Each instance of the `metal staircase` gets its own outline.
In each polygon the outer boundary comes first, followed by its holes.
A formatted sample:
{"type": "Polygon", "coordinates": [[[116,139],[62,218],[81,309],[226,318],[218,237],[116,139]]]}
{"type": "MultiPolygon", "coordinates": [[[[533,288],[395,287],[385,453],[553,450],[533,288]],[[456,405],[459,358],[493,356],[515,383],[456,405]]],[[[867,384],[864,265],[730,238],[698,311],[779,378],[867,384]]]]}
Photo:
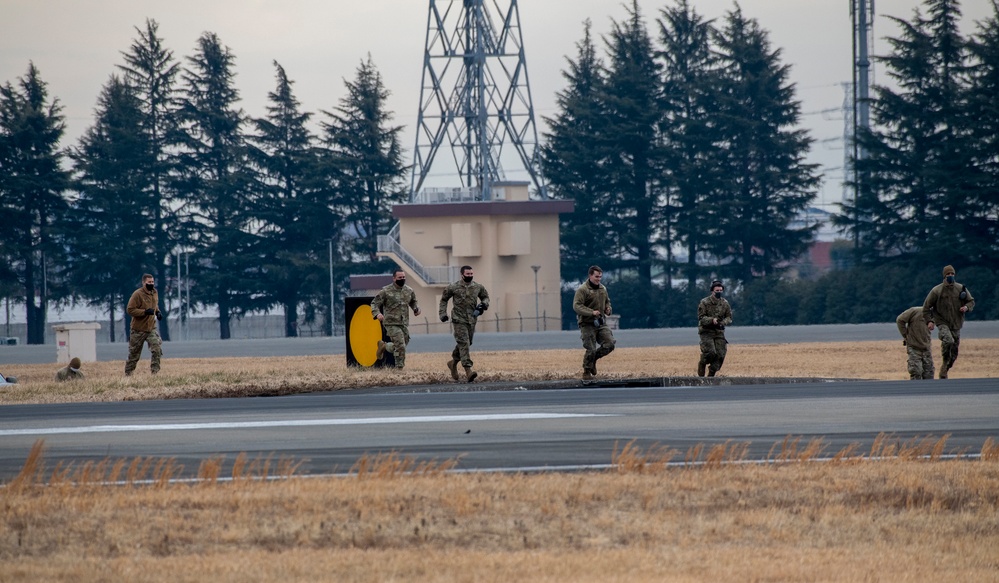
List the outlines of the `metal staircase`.
{"type": "Polygon", "coordinates": [[[400,223],[397,222],[387,235],[380,235],[377,239],[377,250],[379,254],[383,254],[394,260],[397,264],[405,266],[408,272],[418,279],[423,286],[444,286],[458,279],[460,269],[456,266],[441,265],[437,266],[425,266],[403,247],[399,241],[400,223]]]}

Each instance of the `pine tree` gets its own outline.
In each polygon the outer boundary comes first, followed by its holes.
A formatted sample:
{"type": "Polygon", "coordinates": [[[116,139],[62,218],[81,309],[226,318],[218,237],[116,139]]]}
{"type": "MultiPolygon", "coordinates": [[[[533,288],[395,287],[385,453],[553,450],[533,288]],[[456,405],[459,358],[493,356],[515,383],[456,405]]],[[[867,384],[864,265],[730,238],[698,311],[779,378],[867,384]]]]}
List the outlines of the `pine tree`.
{"type": "Polygon", "coordinates": [[[999,92],[999,0],[992,0],[993,11],[991,16],[979,24],[979,31],[971,40],[969,47],[972,57],[968,106],[966,118],[975,149],[973,167],[979,180],[968,204],[973,207],[968,228],[975,236],[977,249],[969,249],[968,254],[971,259],[984,265],[999,265],[999,100],[995,99],[999,92]]]}
{"type": "Polygon", "coordinates": [[[137,266],[152,265],[147,259],[154,255],[152,241],[147,230],[155,212],[141,193],[147,193],[148,178],[147,169],[153,162],[148,154],[147,143],[142,128],[144,118],[141,103],[135,89],[113,75],[104,87],[98,101],[94,125],[88,129],[70,155],[74,162],[75,179],[74,186],[79,195],[69,222],[72,230],[70,270],[73,289],[90,300],[90,305],[105,307],[109,309],[111,341],[115,341],[114,330],[117,308],[122,309],[138,279],[137,266]]]}
{"type": "Polygon", "coordinates": [[[401,127],[389,125],[394,115],[385,109],[389,94],[370,56],[360,64],[353,81],[344,81],[347,92],[333,112],[323,112],[329,119],[323,123],[323,140],[329,152],[328,158],[333,166],[331,173],[337,177],[339,197],[347,213],[346,222],[357,238],[352,252],[358,257],[374,262],[377,258],[377,236],[388,229],[391,217],[391,204],[405,201],[406,194],[403,180],[406,169],[399,139],[401,127]]]}
{"type": "Polygon", "coordinates": [[[183,74],[183,87],[178,114],[182,149],[178,159],[181,189],[189,193],[192,207],[189,211],[192,220],[188,226],[195,234],[198,274],[195,289],[200,302],[216,306],[219,313],[220,339],[231,338],[230,320],[254,309],[266,307],[266,302],[260,292],[260,258],[253,253],[260,249],[255,235],[250,232],[255,194],[251,188],[253,182],[248,171],[247,148],[242,131],[246,115],[238,107],[239,95],[234,85],[234,57],[214,33],[205,33],[198,40],[195,55],[188,58],[188,65],[183,74]]]}
{"type": "Polygon", "coordinates": [[[260,236],[262,248],[264,293],[284,307],[286,336],[296,336],[300,305],[303,300],[316,299],[317,291],[328,289],[323,284],[327,274],[325,258],[326,242],[331,238],[337,238],[342,228],[339,219],[332,211],[331,188],[322,178],[314,137],[307,126],[312,114],[300,111],[300,105],[292,90],[292,84],[282,67],[275,61],[277,86],[268,96],[267,117],[252,120],[257,133],[250,138],[252,157],[261,181],[261,197],[258,217],[261,222],[260,236]]]}
{"type": "Polygon", "coordinates": [[[967,202],[976,195],[976,183],[981,179],[973,163],[974,148],[967,123],[968,94],[962,80],[967,75],[967,47],[958,30],[960,12],[957,0],[927,0],[928,18],[916,9],[912,22],[892,17],[902,31],[900,37],[887,39],[892,51],[878,60],[885,64],[888,75],[896,81],[898,89],[877,86],[872,104],[873,127],[868,131],[858,133],[857,140],[867,152],[867,158],[856,161],[857,173],[863,177],[862,190],[864,197],[851,212],[870,218],[855,225],[866,256],[918,255],[928,259],[953,261],[967,257],[979,243],[969,225],[975,222],[976,209],[967,202]]]}
{"type": "Polygon", "coordinates": [[[664,222],[662,201],[664,189],[660,173],[662,152],[658,130],[661,119],[660,102],[660,68],[655,58],[655,52],[637,1],[633,0],[624,22],[614,22],[608,40],[608,67],[604,95],[606,125],[603,142],[611,151],[608,167],[612,192],[617,194],[610,207],[615,224],[612,230],[619,242],[621,256],[636,270],[641,285],[652,286],[652,266],[656,261],[655,246],[671,242],[660,239],[664,234],[660,227],[664,222]]]}
{"type": "Polygon", "coordinates": [[[778,272],[782,264],[803,253],[813,236],[816,227],[793,228],[790,222],[815,198],[819,180],[815,165],[804,162],[811,140],[804,129],[796,129],[800,121],[800,103],[794,99],[794,86],[787,81],[789,67],[780,62],[781,51],[771,49],[767,33],[752,19],[746,19],[738,7],[726,15],[724,27],[717,33],[715,41],[723,61],[722,96],[716,116],[726,146],[723,163],[718,169],[723,179],[705,216],[707,231],[712,237],[705,248],[726,264],[729,274],[744,282],[778,272]]]}
{"type": "MultiPolygon", "coordinates": [[[[142,236],[148,247],[148,255],[141,263],[133,266],[133,283],[139,280],[141,273],[148,270],[155,274],[160,286],[165,285],[170,275],[166,261],[178,241],[177,210],[184,205],[170,186],[171,177],[172,149],[176,141],[176,78],[181,67],[170,50],[166,49],[158,33],[159,24],[154,20],[147,20],[144,29],[136,28],[138,37],[123,56],[125,63],[118,66],[124,76],[123,81],[133,88],[140,103],[142,144],[137,144],[147,158],[144,169],[144,180],[133,196],[141,198],[145,211],[134,219],[143,221],[142,236]]],[[[163,340],[170,341],[169,318],[159,321],[159,331],[163,340]]],[[[166,293],[160,293],[160,310],[166,315],[166,293]]]]}
{"type": "Polygon", "coordinates": [[[686,0],[678,0],[674,6],[663,10],[659,23],[662,48],[657,55],[663,67],[663,83],[662,102],[663,116],[661,133],[664,141],[664,171],[669,177],[669,203],[666,209],[667,221],[671,221],[678,243],[682,243],[687,251],[686,273],[689,291],[695,289],[699,272],[698,255],[704,247],[705,231],[711,227],[708,217],[717,186],[721,181],[719,160],[722,138],[714,130],[721,83],[718,60],[712,49],[711,38],[714,30],[711,22],[704,20],[686,0]]]}
{"type": "Polygon", "coordinates": [[[541,149],[541,161],[550,192],[554,197],[575,200],[574,213],[561,216],[561,272],[571,277],[584,278],[589,265],[597,264],[607,269],[612,268],[611,251],[613,246],[611,240],[610,192],[607,150],[599,146],[605,135],[603,103],[604,81],[601,64],[592,39],[590,21],[584,23],[584,39],[578,43],[576,60],[568,60],[568,70],[561,73],[569,85],[556,96],[559,112],[554,118],[545,118],[549,128],[541,149]]]}
{"type": "Polygon", "coordinates": [[[49,285],[59,265],[63,247],[58,239],[57,226],[65,216],[67,205],[64,195],[68,185],[68,175],[62,168],[63,153],[57,147],[65,129],[58,100],[49,101],[47,86],[32,62],[25,75],[19,79],[16,87],[8,83],[0,86],[0,213],[4,218],[0,236],[0,258],[17,277],[26,307],[27,344],[44,344],[48,304],[50,298],[49,285]]]}

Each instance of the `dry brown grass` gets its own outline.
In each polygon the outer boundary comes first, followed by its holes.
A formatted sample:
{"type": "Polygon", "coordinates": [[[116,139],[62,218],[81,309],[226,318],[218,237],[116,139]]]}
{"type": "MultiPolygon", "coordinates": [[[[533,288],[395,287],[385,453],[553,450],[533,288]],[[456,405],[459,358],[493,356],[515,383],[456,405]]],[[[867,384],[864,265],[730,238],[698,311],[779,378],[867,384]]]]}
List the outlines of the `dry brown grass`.
{"type": "MultiPolygon", "coordinates": [[[[643,450],[628,442],[615,447],[612,470],[600,473],[513,475],[449,473],[456,461],[421,463],[393,454],[358,460],[348,478],[299,478],[296,460],[240,457],[232,465],[217,457],[201,462],[196,483],[177,483],[178,468],[171,460],[144,458],[46,468],[40,442],[27,459],[21,475],[0,490],[0,581],[97,581],[427,581],[432,582],[889,581],[932,582],[999,581],[999,445],[988,438],[977,461],[941,461],[948,436],[901,439],[885,434],[866,452],[855,446],[828,453],[822,440],[786,439],[772,446],[767,465],[734,464],[746,455],[745,443],[732,442],[680,451],[664,446],[643,450]],[[803,463],[822,455],[833,461],[803,463]]],[[[53,365],[18,367],[19,386],[0,392],[0,403],[48,402],[283,394],[388,385],[450,382],[440,354],[412,354],[406,372],[346,369],[341,357],[229,359],[166,359],[160,376],[141,370],[128,379],[121,374],[122,362],[88,364],[86,382],[52,383],[53,365]]],[[[844,344],[731,346],[725,375],[905,379],[904,352],[894,341],[844,344]]],[[[483,380],[575,379],[581,350],[486,352],[474,354],[483,380]]],[[[601,362],[600,372],[612,378],[690,375],[698,357],[695,348],[622,348],[601,362]]],[[[999,377],[999,340],[966,340],[954,377],[999,377]]]]}
{"type": "MultiPolygon", "coordinates": [[[[349,478],[293,478],[294,466],[284,466],[284,479],[262,480],[264,463],[251,473],[244,464],[234,480],[183,484],[168,482],[169,467],[128,473],[124,468],[146,465],[146,460],[106,463],[103,474],[124,477],[127,485],[109,486],[97,482],[100,471],[79,469],[56,480],[34,470],[42,466],[41,445],[33,453],[20,480],[0,491],[0,581],[315,581],[550,582],[757,581],[854,581],[985,582],[999,579],[999,465],[994,454],[974,461],[937,461],[915,458],[945,442],[943,438],[901,443],[887,435],[878,449],[826,463],[721,464],[742,457],[739,443],[697,455],[700,465],[666,466],[678,454],[666,448],[642,451],[627,443],[616,452],[617,468],[608,472],[561,475],[495,475],[447,473],[448,463],[422,467],[392,454],[361,461],[349,478]],[[871,455],[886,456],[888,446],[896,449],[888,461],[870,462],[871,455]],[[149,479],[149,486],[135,486],[127,475],[149,479]]],[[[795,450],[805,460],[807,445],[795,450]]],[[[795,449],[775,444],[775,452],[795,449]]]]}
{"type": "MultiPolygon", "coordinates": [[[[408,354],[406,371],[347,368],[343,355],[327,356],[195,359],[165,359],[161,374],[150,376],[146,359],[132,377],[123,376],[123,360],[85,364],[86,380],[62,383],[52,381],[55,365],[19,365],[4,371],[19,377],[19,383],[0,392],[0,404],[253,396],[341,390],[378,386],[452,383],[444,364],[447,354],[408,354]]],[[[909,378],[905,369],[906,354],[900,342],[870,342],[760,345],[731,345],[722,376],[853,378],[899,380],[909,378]]],[[[481,370],[478,382],[576,379],[580,373],[582,349],[520,352],[473,352],[477,370],[481,370]]],[[[607,378],[660,377],[693,376],[699,351],[694,345],[687,347],[620,348],[600,362],[600,374],[607,378]]],[[[964,339],[957,367],[950,372],[951,378],[999,376],[999,339],[964,339]]],[[[935,363],[940,363],[939,343],[934,344],[935,363]]]]}

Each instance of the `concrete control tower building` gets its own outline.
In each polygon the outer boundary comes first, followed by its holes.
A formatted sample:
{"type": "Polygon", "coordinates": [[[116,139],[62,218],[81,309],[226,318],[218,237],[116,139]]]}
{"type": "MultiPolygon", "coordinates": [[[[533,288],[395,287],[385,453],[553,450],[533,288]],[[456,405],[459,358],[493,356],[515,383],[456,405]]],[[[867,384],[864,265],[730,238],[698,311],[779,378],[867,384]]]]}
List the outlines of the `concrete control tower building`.
{"type": "MultiPolygon", "coordinates": [[[[490,292],[491,308],[479,321],[479,332],[561,329],[559,231],[559,214],[573,212],[574,201],[549,200],[539,171],[537,132],[516,0],[430,0],[419,113],[409,202],[392,208],[397,222],[388,234],[379,237],[378,255],[389,258],[406,271],[425,313],[409,323],[411,333],[449,333],[449,324],[438,322],[437,307],[444,287],[458,278],[461,264],[474,267],[477,279],[490,292]],[[456,185],[426,186],[434,163],[448,166],[446,176],[459,178],[456,185]],[[524,169],[529,180],[511,181],[504,176],[503,161],[524,169]]],[[[351,278],[352,292],[374,292],[392,278],[370,276],[351,278]]]]}

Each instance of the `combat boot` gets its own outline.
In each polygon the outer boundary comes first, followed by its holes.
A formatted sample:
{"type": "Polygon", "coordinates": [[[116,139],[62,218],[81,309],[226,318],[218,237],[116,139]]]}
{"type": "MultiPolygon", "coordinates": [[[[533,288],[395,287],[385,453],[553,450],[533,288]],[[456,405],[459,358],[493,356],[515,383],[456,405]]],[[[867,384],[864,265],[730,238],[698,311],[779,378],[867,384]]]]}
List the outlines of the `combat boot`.
{"type": "Polygon", "coordinates": [[[474,381],[477,377],[478,373],[473,370],[472,367],[464,367],[466,378],[466,382],[470,383],[474,381]]]}
{"type": "Polygon", "coordinates": [[[594,376],[589,369],[584,369],[582,377],[583,382],[584,381],[589,381],[594,379],[594,376]]]}
{"type": "Polygon", "coordinates": [[[386,349],[385,348],[386,342],[379,340],[377,344],[376,356],[376,360],[382,360],[384,357],[386,349]]]}
{"type": "Polygon", "coordinates": [[[715,376],[717,371],[713,368],[709,367],[707,376],[709,377],[713,377],[715,376]]]}
{"type": "Polygon", "coordinates": [[[697,376],[702,377],[706,376],[705,375],[705,368],[706,364],[703,362],[699,362],[698,365],[697,372],[697,376]]]}
{"type": "Polygon", "coordinates": [[[458,362],[454,360],[450,360],[447,362],[447,366],[450,372],[451,377],[455,380],[459,380],[459,374],[458,376],[457,366],[458,362]]]}

